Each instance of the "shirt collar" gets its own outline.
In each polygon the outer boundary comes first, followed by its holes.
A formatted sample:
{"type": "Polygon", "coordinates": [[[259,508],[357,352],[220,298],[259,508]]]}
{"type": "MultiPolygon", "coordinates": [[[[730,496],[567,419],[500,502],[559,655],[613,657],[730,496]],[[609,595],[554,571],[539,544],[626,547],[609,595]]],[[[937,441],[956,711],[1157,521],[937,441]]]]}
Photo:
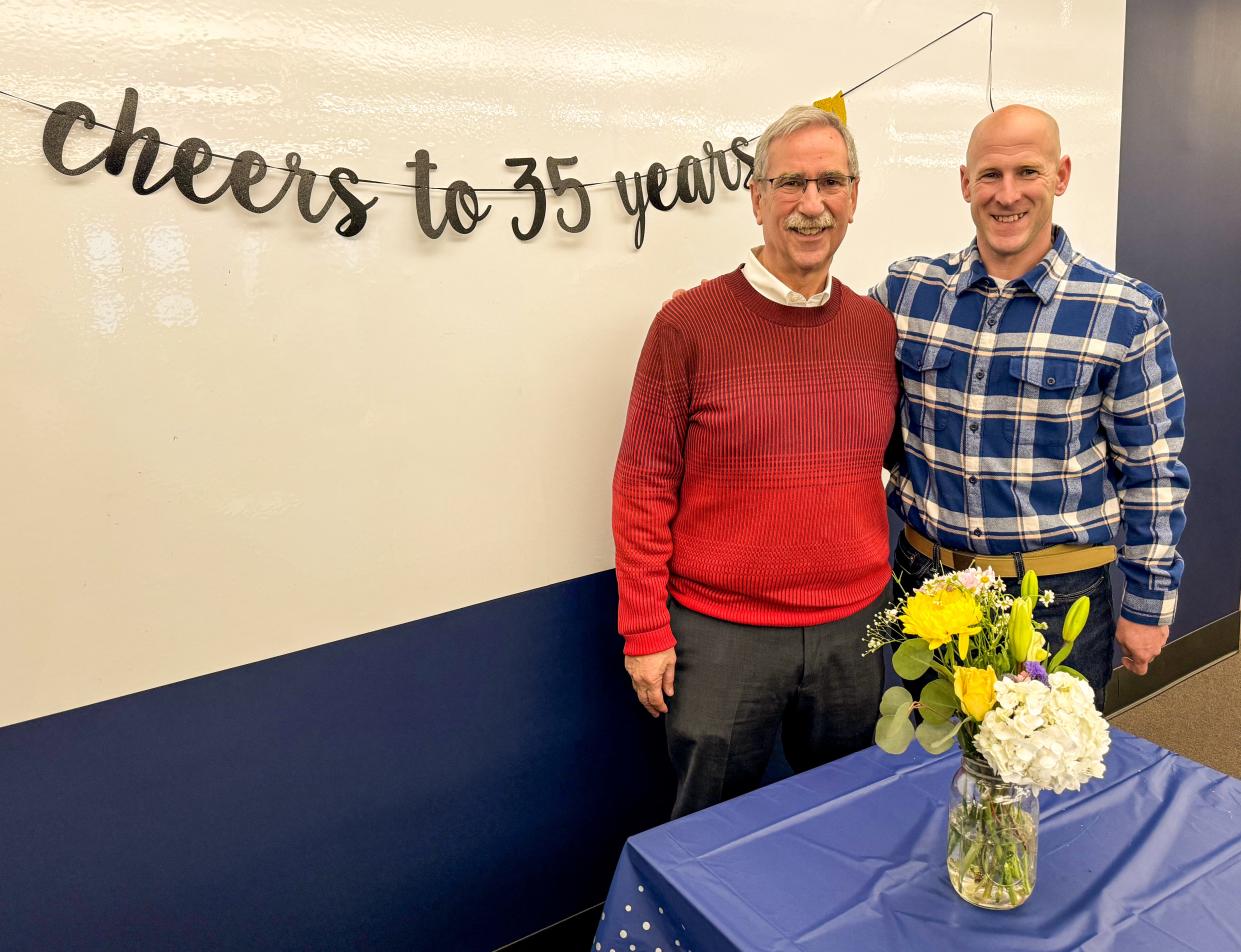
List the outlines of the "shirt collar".
{"type": "Polygon", "coordinates": [[[801,307],[818,307],[829,301],[831,290],[831,279],[829,274],[824,290],[807,298],[788,287],[763,266],[758,257],[758,253],[763,247],[759,246],[751,250],[742,271],[753,288],[764,297],[777,303],[801,307]]]}
{"type": "MultiPolygon", "coordinates": [[[[1052,248],[1033,268],[1012,282],[1022,282],[1045,304],[1050,302],[1060,284],[1068,275],[1074,254],[1066,232],[1060,226],[1053,226],[1052,248]]],[[[985,267],[982,262],[975,239],[962,253],[961,265],[957,273],[955,292],[958,297],[988,277],[985,267]]]]}

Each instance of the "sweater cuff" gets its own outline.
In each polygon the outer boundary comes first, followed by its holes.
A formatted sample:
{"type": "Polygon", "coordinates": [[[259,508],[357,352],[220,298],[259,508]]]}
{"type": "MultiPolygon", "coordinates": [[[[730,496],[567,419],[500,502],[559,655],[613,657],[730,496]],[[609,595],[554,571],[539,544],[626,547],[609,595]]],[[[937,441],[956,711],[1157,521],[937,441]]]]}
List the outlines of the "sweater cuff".
{"type": "Polygon", "coordinates": [[[636,633],[625,637],[624,655],[629,656],[640,656],[658,653],[674,647],[677,643],[670,626],[666,625],[661,628],[647,632],[636,633]]]}

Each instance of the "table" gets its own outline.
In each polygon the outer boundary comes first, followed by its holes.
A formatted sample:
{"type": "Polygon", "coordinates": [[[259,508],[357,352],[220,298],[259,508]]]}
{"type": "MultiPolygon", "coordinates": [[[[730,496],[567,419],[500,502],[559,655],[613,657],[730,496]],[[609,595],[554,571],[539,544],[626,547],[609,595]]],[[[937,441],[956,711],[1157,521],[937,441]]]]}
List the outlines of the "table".
{"type": "Polygon", "coordinates": [[[1241,782],[1114,728],[1104,776],[1074,793],[1042,794],[1037,884],[1031,898],[1015,911],[978,910],[955,896],[945,870],[947,794],[960,753],[932,757],[915,748],[895,757],[873,748],[629,838],[623,850],[592,948],[599,952],[690,952],[828,950],[1039,952],[1122,949],[1128,952],[1223,952],[1241,949],[1241,782]]]}

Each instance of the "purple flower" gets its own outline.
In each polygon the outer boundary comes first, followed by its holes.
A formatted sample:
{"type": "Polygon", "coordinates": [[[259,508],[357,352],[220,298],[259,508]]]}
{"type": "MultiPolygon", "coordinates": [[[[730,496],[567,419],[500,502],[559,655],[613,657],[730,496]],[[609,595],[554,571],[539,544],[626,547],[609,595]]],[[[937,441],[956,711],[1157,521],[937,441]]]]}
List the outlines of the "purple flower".
{"type": "Polygon", "coordinates": [[[1049,687],[1049,681],[1047,673],[1043,666],[1039,662],[1028,661],[1023,663],[1023,670],[1031,679],[1039,681],[1049,687]]]}

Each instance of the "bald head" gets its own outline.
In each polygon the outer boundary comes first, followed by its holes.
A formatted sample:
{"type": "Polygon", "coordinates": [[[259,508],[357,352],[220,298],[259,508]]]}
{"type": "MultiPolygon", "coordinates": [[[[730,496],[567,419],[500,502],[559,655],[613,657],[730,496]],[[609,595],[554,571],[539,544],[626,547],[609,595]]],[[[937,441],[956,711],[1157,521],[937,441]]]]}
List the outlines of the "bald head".
{"type": "Polygon", "coordinates": [[[1036,147],[1054,162],[1060,158],[1060,136],[1057,122],[1048,113],[1030,106],[1015,104],[1004,107],[989,114],[974,127],[967,147],[966,164],[972,167],[977,156],[995,146],[1010,148],[1017,144],[1036,147]]]}

